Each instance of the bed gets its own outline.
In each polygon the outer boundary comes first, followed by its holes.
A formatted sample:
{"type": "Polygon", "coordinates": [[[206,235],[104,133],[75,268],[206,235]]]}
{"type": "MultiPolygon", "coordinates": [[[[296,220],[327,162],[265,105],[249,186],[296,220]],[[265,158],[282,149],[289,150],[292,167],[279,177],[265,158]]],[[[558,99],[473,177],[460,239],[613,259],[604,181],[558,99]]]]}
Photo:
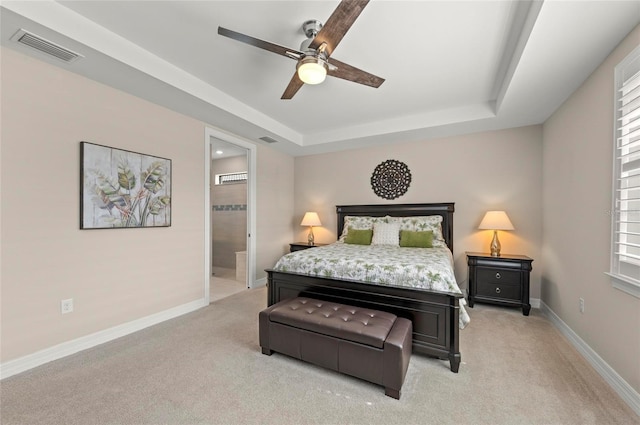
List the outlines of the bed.
{"type": "MultiPolygon", "coordinates": [[[[387,311],[409,319],[413,322],[413,352],[449,360],[451,371],[457,373],[461,359],[459,348],[459,331],[468,321],[468,316],[464,310],[464,298],[454,279],[453,286],[450,282],[432,289],[426,289],[412,282],[420,280],[414,276],[399,282],[375,283],[357,273],[335,276],[330,273],[304,271],[294,271],[292,264],[296,262],[295,254],[310,256],[321,247],[285,255],[272,269],[267,269],[268,279],[268,306],[272,305],[282,300],[302,296],[387,311]]],[[[336,207],[339,238],[344,238],[345,220],[352,223],[359,218],[374,217],[413,217],[440,216],[443,245],[451,258],[453,250],[453,203],[430,203],[424,204],[356,205],[345,205],[336,207]]],[[[343,256],[350,257],[344,251],[348,244],[335,248],[343,251],[343,256]]],[[[450,274],[453,275],[453,263],[450,259],[450,274]]]]}

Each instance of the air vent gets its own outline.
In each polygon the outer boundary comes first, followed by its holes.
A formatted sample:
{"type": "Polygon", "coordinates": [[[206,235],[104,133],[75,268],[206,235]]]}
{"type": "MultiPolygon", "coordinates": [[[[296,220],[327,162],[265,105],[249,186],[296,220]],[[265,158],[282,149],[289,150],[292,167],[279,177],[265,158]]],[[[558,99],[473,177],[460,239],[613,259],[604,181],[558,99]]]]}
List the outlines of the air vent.
{"type": "Polygon", "coordinates": [[[83,56],[68,49],[62,47],[41,37],[28,32],[22,29],[21,29],[11,37],[11,40],[30,47],[48,55],[68,63],[71,63],[83,57],[83,56]]]}
{"type": "Polygon", "coordinates": [[[265,136],[260,138],[260,140],[262,140],[268,143],[277,143],[277,140],[274,139],[268,136],[265,136]]]}

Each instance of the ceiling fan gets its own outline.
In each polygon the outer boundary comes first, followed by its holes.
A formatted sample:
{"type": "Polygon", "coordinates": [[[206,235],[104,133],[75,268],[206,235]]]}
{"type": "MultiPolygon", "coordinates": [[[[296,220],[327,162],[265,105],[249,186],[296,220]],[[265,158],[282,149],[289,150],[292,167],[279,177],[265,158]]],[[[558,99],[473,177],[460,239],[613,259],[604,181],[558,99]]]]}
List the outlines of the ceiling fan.
{"type": "Polygon", "coordinates": [[[302,27],[307,37],[301,44],[300,50],[292,49],[262,40],[221,27],[218,28],[218,34],[298,61],[296,71],[280,99],[291,99],[304,84],[320,84],[327,75],[377,88],[386,80],[330,57],[335,49],[370,0],[342,0],[324,26],[318,20],[309,20],[304,22],[302,27]]]}

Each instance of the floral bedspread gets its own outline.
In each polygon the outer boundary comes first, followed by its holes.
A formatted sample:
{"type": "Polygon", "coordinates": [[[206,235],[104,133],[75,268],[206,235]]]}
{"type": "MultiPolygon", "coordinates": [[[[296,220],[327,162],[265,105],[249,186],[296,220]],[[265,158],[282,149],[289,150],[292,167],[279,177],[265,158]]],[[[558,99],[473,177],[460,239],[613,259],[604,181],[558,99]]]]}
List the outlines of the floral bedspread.
{"type": "MultiPolygon", "coordinates": [[[[454,275],[452,254],[448,248],[406,248],[389,245],[360,245],[339,243],[294,252],[285,255],[274,265],[274,270],[315,276],[385,285],[398,286],[461,294],[454,275]]],[[[470,319],[464,307],[466,303],[463,297],[460,301],[459,323],[461,330],[469,323],[470,319]]]]}

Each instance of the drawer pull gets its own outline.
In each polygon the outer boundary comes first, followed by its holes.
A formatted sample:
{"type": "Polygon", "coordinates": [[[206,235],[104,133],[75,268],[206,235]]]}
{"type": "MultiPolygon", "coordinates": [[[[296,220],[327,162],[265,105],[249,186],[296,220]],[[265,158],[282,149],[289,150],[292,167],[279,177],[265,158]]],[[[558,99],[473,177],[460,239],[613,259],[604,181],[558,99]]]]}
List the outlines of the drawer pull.
{"type": "Polygon", "coordinates": [[[500,273],[498,271],[495,276],[497,278],[495,279],[500,279],[501,277],[500,273]]]}
{"type": "Polygon", "coordinates": [[[500,294],[501,290],[499,287],[496,287],[496,293],[499,294],[500,294]]]}

